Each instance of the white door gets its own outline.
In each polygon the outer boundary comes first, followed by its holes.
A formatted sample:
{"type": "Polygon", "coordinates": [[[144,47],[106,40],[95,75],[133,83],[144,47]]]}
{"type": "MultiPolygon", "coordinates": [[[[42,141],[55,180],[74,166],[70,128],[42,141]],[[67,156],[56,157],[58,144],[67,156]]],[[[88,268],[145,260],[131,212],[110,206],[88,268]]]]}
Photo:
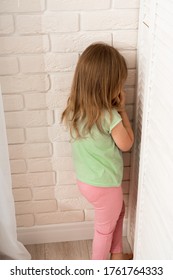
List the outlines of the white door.
{"type": "MultiPolygon", "coordinates": [[[[136,122],[137,142],[134,154],[134,168],[139,165],[138,190],[134,247],[134,253],[135,259],[173,259],[173,30],[173,0],[160,0],[146,1],[141,1],[141,8],[139,32],[138,73],[138,88],[136,112],[137,121],[136,122]]],[[[134,196],[133,191],[132,192],[131,200],[134,196]]]]}

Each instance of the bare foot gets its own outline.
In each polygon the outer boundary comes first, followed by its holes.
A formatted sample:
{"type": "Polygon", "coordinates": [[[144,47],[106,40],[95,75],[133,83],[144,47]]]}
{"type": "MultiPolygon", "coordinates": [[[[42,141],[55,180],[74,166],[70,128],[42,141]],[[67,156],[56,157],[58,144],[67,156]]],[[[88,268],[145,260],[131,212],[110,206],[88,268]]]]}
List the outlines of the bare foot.
{"type": "Polygon", "coordinates": [[[111,256],[111,258],[109,259],[114,260],[132,260],[133,258],[133,254],[129,253],[131,254],[116,253],[112,253],[111,256]]]}

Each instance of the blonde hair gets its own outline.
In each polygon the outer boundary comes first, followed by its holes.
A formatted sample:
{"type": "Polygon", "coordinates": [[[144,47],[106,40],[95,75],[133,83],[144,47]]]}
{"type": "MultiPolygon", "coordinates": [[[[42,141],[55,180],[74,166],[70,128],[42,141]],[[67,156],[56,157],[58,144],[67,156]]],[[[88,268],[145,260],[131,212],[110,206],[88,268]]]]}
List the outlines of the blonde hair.
{"type": "Polygon", "coordinates": [[[77,64],[72,84],[70,95],[68,99],[66,108],[62,114],[61,119],[70,129],[71,137],[73,129],[76,133],[76,138],[80,138],[90,132],[95,123],[100,132],[104,134],[101,124],[101,117],[104,110],[108,110],[111,119],[112,117],[112,109],[121,110],[121,94],[122,88],[127,77],[127,68],[126,63],[122,55],[113,47],[103,43],[95,43],[86,48],[80,57],[77,64]],[[78,128],[78,121],[84,121],[84,128],[81,135],[78,128]]]}

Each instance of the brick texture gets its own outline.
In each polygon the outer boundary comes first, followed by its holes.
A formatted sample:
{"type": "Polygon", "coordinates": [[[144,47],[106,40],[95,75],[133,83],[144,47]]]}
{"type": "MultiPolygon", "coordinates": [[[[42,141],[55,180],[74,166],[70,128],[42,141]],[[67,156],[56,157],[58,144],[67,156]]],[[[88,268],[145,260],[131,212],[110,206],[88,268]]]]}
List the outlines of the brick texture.
{"type": "Polygon", "coordinates": [[[0,75],[8,75],[15,74],[19,72],[18,62],[16,57],[10,57],[6,56],[8,57],[0,57],[0,75]]]}
{"type": "Polygon", "coordinates": [[[19,36],[15,35],[17,36],[0,37],[0,53],[3,54],[19,54],[28,53],[26,54],[35,53],[41,53],[49,51],[49,40],[47,35],[29,36],[19,36]]]}
{"type": "Polygon", "coordinates": [[[8,34],[13,33],[14,29],[14,24],[13,17],[10,15],[3,15],[1,16],[0,17],[0,34],[2,35],[4,34],[8,34]]]}
{"type": "Polygon", "coordinates": [[[43,11],[45,8],[45,0],[30,0],[28,3],[28,0],[5,0],[1,1],[0,2],[0,8],[1,12],[7,13],[11,13],[30,12],[36,12],[43,11]]]}
{"type": "Polygon", "coordinates": [[[137,10],[133,9],[120,9],[118,10],[99,11],[85,12],[82,14],[81,21],[81,29],[84,30],[100,30],[100,29],[104,30],[125,29],[137,29],[138,25],[137,10]]]}
{"type": "Polygon", "coordinates": [[[56,11],[60,11],[77,10],[81,10],[79,11],[86,10],[94,10],[106,9],[110,8],[110,0],[90,0],[86,1],[80,0],[66,0],[68,1],[60,0],[49,0],[47,1],[48,5],[48,10],[56,11]]]}
{"type": "Polygon", "coordinates": [[[42,16],[36,15],[30,15],[18,16],[16,21],[16,25],[17,31],[20,34],[47,33],[60,32],[74,32],[79,30],[79,20],[77,12],[72,14],[67,12],[65,13],[46,13],[42,16]]]}
{"type": "Polygon", "coordinates": [[[34,226],[35,223],[34,216],[33,214],[27,214],[23,215],[16,215],[16,220],[18,228],[19,227],[30,227],[34,226]]]}

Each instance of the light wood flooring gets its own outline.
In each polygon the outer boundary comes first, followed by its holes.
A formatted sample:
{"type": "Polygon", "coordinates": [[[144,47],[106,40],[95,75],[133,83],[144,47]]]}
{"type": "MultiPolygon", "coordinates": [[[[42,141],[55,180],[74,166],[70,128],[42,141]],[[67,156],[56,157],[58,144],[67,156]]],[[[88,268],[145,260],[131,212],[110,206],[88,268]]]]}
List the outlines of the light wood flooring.
{"type": "MultiPolygon", "coordinates": [[[[87,260],[91,259],[92,241],[93,240],[84,240],[80,241],[73,241],[69,242],[51,243],[44,244],[30,245],[25,245],[25,246],[31,255],[33,260],[87,260]]],[[[127,240],[126,237],[123,237],[123,249],[124,253],[131,253],[131,249],[127,240]]]]}

